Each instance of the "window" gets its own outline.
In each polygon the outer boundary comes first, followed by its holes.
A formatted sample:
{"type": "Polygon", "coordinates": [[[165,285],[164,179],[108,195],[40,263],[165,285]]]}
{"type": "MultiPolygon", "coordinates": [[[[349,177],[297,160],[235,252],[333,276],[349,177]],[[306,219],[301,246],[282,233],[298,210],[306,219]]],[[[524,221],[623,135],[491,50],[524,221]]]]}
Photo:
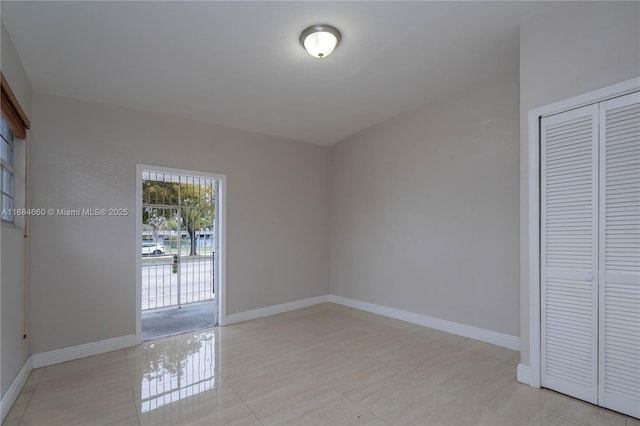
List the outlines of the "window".
{"type": "Polygon", "coordinates": [[[5,118],[1,116],[1,143],[0,170],[0,193],[2,214],[1,217],[2,221],[13,222],[13,212],[11,211],[14,207],[14,154],[14,137],[5,118]]]}

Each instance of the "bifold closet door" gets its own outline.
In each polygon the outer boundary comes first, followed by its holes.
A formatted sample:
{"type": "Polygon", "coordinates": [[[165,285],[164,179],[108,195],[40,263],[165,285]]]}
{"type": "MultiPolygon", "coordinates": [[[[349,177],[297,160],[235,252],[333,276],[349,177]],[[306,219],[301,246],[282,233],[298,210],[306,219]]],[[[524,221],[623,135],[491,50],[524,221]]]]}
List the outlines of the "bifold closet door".
{"type": "Polygon", "coordinates": [[[640,92],[606,101],[600,105],[600,299],[599,333],[600,338],[599,365],[599,405],[640,418],[640,92]]]}
{"type": "Polygon", "coordinates": [[[541,382],[542,386],[594,403],[598,400],[598,173],[598,104],[543,118],[541,125],[541,338],[541,382]]]}

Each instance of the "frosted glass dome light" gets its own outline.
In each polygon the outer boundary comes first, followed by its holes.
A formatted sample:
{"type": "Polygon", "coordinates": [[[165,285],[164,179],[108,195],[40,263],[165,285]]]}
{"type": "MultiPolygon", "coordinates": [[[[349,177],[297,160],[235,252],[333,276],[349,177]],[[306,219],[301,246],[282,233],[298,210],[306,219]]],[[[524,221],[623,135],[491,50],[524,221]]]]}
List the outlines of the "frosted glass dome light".
{"type": "Polygon", "coordinates": [[[335,27],[323,24],[317,24],[309,27],[302,32],[300,38],[300,42],[310,55],[320,59],[330,55],[341,40],[341,34],[335,27]]]}

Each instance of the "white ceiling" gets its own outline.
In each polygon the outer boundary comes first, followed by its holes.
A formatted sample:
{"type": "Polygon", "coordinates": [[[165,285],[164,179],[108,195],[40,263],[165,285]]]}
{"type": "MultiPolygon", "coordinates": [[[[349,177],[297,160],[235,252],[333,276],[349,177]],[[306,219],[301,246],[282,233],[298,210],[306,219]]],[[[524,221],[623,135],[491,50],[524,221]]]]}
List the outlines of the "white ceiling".
{"type": "Polygon", "coordinates": [[[22,2],[2,1],[2,16],[35,91],[170,114],[301,141],[329,145],[377,123],[493,77],[518,70],[518,23],[544,6],[540,3],[506,2],[78,2],[22,2]],[[324,22],[339,27],[344,39],[331,56],[321,60],[310,57],[299,44],[298,36],[307,25],[324,22]]]}

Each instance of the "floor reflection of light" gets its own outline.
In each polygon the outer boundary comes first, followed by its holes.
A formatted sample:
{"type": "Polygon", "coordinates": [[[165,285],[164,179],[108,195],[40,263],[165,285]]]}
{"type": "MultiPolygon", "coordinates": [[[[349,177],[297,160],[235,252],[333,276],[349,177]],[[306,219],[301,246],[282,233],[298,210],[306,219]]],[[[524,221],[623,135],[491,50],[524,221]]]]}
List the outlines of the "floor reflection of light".
{"type": "Polygon", "coordinates": [[[188,338],[159,350],[155,345],[150,345],[148,351],[144,353],[146,371],[142,378],[141,387],[141,412],[145,413],[214,388],[215,384],[215,331],[208,331],[194,334],[188,338]]]}

